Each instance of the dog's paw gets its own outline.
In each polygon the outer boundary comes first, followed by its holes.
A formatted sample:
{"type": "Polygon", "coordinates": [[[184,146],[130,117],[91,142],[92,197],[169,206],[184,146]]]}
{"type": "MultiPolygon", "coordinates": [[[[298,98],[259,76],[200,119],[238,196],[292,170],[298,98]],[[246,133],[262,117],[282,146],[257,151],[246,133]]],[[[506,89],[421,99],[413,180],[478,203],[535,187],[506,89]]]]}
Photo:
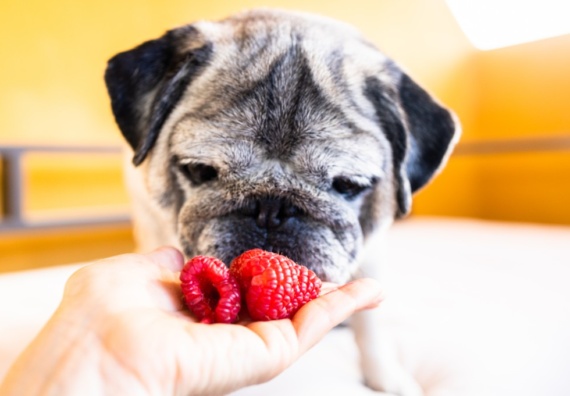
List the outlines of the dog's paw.
{"type": "Polygon", "coordinates": [[[362,368],[365,382],[368,387],[374,390],[384,392],[391,395],[404,396],[423,396],[424,392],[418,383],[409,372],[405,370],[402,366],[393,362],[394,364],[387,365],[383,364],[364,364],[362,368]]]}

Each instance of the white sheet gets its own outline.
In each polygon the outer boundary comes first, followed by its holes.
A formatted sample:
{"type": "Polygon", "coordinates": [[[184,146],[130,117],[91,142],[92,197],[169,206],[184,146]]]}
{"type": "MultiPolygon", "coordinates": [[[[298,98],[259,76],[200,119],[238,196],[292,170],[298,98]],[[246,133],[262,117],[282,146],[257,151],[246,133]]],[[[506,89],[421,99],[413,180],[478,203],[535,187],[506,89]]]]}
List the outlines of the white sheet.
{"type": "MultiPolygon", "coordinates": [[[[561,227],[499,223],[460,219],[415,218],[396,224],[389,236],[389,262],[385,277],[387,299],[381,308],[386,325],[392,329],[401,350],[402,359],[424,387],[428,396],[469,395],[566,396],[570,394],[570,286],[570,227],[561,227]]],[[[39,329],[57,305],[66,279],[78,265],[4,275],[0,277],[0,378],[13,359],[39,329]]],[[[358,359],[349,328],[337,329],[286,372],[269,383],[242,390],[235,395],[312,395],[316,394],[347,395],[367,395],[373,393],[361,385],[357,363],[358,359]]]]}

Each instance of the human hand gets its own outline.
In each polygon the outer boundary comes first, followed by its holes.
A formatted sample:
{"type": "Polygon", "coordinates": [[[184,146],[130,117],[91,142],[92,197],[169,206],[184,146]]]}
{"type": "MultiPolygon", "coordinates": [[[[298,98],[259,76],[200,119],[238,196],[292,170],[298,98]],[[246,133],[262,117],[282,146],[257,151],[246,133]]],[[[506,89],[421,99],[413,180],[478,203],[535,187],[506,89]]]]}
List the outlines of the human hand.
{"type": "Polygon", "coordinates": [[[183,306],[178,277],[184,262],[183,256],[174,248],[162,248],[148,254],[128,254],[105,259],[80,269],[68,280],[62,302],[50,320],[10,370],[0,390],[3,395],[127,394],[131,395],[224,394],[248,385],[264,382],[279,374],[321,339],[332,328],[358,310],[375,307],[380,302],[381,296],[378,284],[366,278],[340,287],[325,285],[325,294],[307,304],[291,319],[263,322],[243,322],[239,324],[199,324],[183,306]]]}

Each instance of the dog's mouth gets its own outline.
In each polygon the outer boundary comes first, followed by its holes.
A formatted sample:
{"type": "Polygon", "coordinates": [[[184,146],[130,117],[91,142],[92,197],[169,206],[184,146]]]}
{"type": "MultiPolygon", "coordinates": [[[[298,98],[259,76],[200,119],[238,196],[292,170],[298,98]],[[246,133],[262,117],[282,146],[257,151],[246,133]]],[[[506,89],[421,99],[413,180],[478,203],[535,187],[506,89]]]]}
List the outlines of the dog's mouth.
{"type": "MultiPolygon", "coordinates": [[[[317,256],[313,256],[314,260],[309,260],[309,257],[304,253],[304,249],[299,246],[299,242],[287,232],[269,231],[253,227],[244,227],[236,230],[237,233],[241,233],[240,237],[232,240],[226,239],[214,245],[214,250],[217,256],[228,265],[238,256],[246,251],[254,249],[261,249],[270,252],[276,253],[287,257],[299,264],[304,265],[310,268],[320,265],[319,260],[316,260],[317,256]]],[[[305,248],[311,243],[307,241],[305,248]]],[[[286,222],[293,222],[293,220],[286,220],[286,222]]],[[[296,228],[292,225],[291,229],[296,228]]],[[[284,225],[284,227],[290,228],[284,225]]]]}
{"type": "Polygon", "coordinates": [[[288,194],[250,195],[237,200],[219,200],[220,206],[211,205],[212,200],[200,200],[204,206],[186,206],[181,212],[179,218],[179,233],[180,243],[186,256],[204,255],[217,257],[229,266],[234,258],[246,251],[257,248],[283,255],[315,272],[322,280],[339,282],[345,281],[349,278],[356,261],[356,253],[361,244],[362,236],[358,222],[338,211],[333,210],[324,203],[319,208],[314,200],[302,199],[290,192],[288,194]]]}
{"type": "MultiPolygon", "coordinates": [[[[229,266],[234,259],[245,251],[257,248],[283,255],[315,272],[323,281],[344,282],[350,277],[355,261],[355,254],[357,243],[342,241],[327,227],[301,217],[291,216],[285,220],[279,219],[282,223],[276,228],[258,226],[259,219],[251,216],[232,215],[203,223],[201,225],[187,224],[185,228],[186,233],[181,236],[181,243],[186,256],[204,255],[217,257],[229,266]],[[185,235],[197,235],[195,239],[185,238],[185,235]],[[197,232],[191,230],[195,226],[201,229],[197,232]]],[[[277,219],[264,219],[263,224],[277,219]]],[[[345,238],[350,239],[350,235],[345,238]]]]}

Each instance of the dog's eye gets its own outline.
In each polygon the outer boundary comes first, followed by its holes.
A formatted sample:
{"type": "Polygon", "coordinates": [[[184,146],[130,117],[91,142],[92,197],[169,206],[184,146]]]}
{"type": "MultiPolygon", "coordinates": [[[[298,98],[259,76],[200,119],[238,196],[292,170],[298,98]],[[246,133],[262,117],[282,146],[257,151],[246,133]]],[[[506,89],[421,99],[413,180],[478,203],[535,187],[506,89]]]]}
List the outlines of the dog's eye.
{"type": "Polygon", "coordinates": [[[345,198],[350,199],[354,198],[373,186],[369,184],[360,184],[345,177],[340,176],[333,178],[332,187],[335,191],[344,196],[345,198]]]}
{"type": "Polygon", "coordinates": [[[192,163],[190,164],[181,165],[180,168],[183,174],[190,180],[193,185],[199,185],[216,179],[218,175],[217,170],[213,167],[209,165],[198,163],[192,163]]]}

